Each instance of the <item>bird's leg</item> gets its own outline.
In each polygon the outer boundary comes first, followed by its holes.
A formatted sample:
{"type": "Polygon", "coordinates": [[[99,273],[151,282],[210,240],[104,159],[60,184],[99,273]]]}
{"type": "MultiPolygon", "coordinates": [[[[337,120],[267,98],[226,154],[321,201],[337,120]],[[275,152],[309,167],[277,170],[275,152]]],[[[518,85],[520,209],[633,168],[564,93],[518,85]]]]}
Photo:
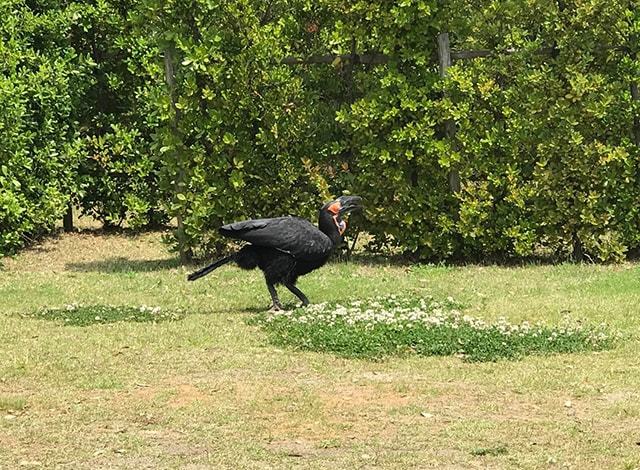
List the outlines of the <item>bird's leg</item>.
{"type": "Polygon", "coordinates": [[[267,282],[267,286],[272,299],[272,305],[271,310],[276,311],[283,310],[283,308],[274,285],[271,283],[267,282]]]}
{"type": "Polygon", "coordinates": [[[284,285],[295,295],[302,301],[302,306],[306,306],[309,305],[309,301],[305,294],[293,284],[292,283],[288,283],[284,285]]]}

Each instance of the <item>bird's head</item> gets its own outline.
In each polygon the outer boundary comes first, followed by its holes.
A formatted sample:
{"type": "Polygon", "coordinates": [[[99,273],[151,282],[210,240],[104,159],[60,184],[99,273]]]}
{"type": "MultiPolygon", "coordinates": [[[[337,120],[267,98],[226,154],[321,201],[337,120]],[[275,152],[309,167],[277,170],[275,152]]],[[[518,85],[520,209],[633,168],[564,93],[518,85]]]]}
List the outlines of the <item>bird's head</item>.
{"type": "Polygon", "coordinates": [[[340,236],[346,231],[347,225],[346,221],[342,219],[342,216],[350,212],[362,209],[362,199],[358,196],[347,196],[345,195],[326,203],[320,210],[319,219],[320,229],[327,234],[336,233],[340,236]]]}

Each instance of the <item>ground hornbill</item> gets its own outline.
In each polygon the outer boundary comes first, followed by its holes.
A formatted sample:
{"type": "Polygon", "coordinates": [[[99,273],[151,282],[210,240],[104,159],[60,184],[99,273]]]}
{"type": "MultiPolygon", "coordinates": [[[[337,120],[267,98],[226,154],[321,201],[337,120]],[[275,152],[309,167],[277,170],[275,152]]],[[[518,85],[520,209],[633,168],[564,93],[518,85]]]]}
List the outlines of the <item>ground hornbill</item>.
{"type": "Polygon", "coordinates": [[[357,196],[342,196],[325,204],[319,211],[318,227],[299,217],[284,217],[243,221],[222,226],[219,231],[223,236],[250,242],[238,251],[211,264],[189,275],[188,280],[192,281],[208,274],[217,268],[233,261],[242,269],[253,269],[258,267],[263,271],[272,302],[272,309],[277,310],[283,309],[274,285],[282,284],[301,300],[303,305],[308,305],[308,298],[295,285],[299,276],[306,274],[324,265],[339,242],[346,228],[346,222],[340,217],[344,214],[361,208],[361,198],[357,196]]]}

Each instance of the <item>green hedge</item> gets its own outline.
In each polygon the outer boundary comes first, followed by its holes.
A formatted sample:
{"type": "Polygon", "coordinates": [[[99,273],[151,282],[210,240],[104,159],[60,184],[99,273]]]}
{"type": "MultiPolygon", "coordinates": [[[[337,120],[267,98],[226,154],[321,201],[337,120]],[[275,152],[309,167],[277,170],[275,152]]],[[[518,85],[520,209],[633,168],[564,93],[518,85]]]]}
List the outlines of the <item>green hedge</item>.
{"type": "Polygon", "coordinates": [[[77,113],[84,150],[84,156],[78,169],[78,192],[74,194],[75,201],[84,213],[101,220],[106,226],[119,225],[126,221],[130,226],[141,227],[166,220],[161,210],[161,194],[158,188],[156,161],[150,148],[157,123],[148,121],[147,108],[137,95],[138,91],[145,86],[145,76],[139,72],[139,62],[132,47],[137,38],[130,15],[140,3],[129,0],[111,0],[99,2],[85,1],[77,4],[76,20],[71,40],[73,48],[90,59],[92,65],[89,76],[90,86],[77,113]]]}
{"type": "Polygon", "coordinates": [[[64,42],[59,43],[49,38],[59,38],[69,17],[64,11],[35,14],[18,1],[2,3],[0,7],[0,61],[3,65],[0,77],[0,253],[10,253],[32,238],[47,231],[61,218],[74,187],[75,170],[79,157],[79,145],[73,116],[75,106],[86,85],[82,79],[87,64],[64,42]]]}
{"type": "Polygon", "coordinates": [[[360,225],[372,235],[371,249],[392,247],[424,259],[467,259],[586,256],[599,261],[618,261],[640,246],[640,200],[638,138],[639,105],[631,97],[630,86],[640,73],[637,51],[640,17],[625,1],[591,0],[580,3],[514,0],[505,2],[367,1],[302,0],[215,2],[172,0],[25,3],[14,1],[2,11],[14,20],[2,24],[2,50],[10,66],[2,76],[0,122],[19,124],[0,128],[3,161],[0,252],[19,246],[23,239],[50,227],[70,197],[87,212],[112,225],[126,219],[136,226],[170,218],[179,221],[173,244],[185,255],[219,250],[224,246],[214,230],[221,224],[237,219],[291,213],[313,218],[321,201],[344,190],[363,195],[368,206],[360,225]],[[438,78],[436,35],[450,30],[453,49],[486,49],[513,53],[455,63],[445,81],[438,78]],[[283,57],[349,53],[380,51],[392,58],[384,65],[363,65],[337,60],[331,65],[281,65],[283,57]],[[460,174],[461,191],[451,191],[447,175],[453,170],[460,174]],[[446,120],[456,123],[456,139],[446,138],[446,120]],[[174,71],[174,84],[167,85],[165,56],[174,71]],[[38,118],[33,106],[52,119],[38,118]]]}
{"type": "Polygon", "coordinates": [[[353,12],[364,26],[348,28],[362,33],[357,37],[359,48],[390,52],[399,59],[373,71],[364,68],[359,74],[361,98],[338,113],[339,120],[350,128],[356,160],[354,189],[369,201],[366,226],[375,234],[377,243],[391,244],[430,259],[454,258],[471,259],[541,256],[586,256],[599,261],[619,260],[640,245],[640,159],[633,132],[640,108],[630,97],[631,80],[638,80],[637,39],[640,16],[624,2],[595,1],[561,4],[553,2],[451,2],[448,9],[425,15],[434,3],[414,1],[393,5],[385,2],[355,2],[353,12]],[[453,30],[452,45],[455,49],[486,49],[498,51],[497,57],[456,62],[445,81],[438,80],[434,65],[435,39],[438,30],[453,30]],[[453,195],[448,186],[447,174],[451,168],[460,172],[461,191],[453,195]],[[445,139],[444,126],[447,118],[457,125],[456,139],[445,139]],[[512,50],[520,51],[513,54],[499,54],[512,50]]]}
{"type": "MultiPolygon", "coordinates": [[[[332,137],[334,109],[322,103],[322,90],[306,87],[304,72],[278,63],[290,46],[292,38],[304,33],[303,24],[292,6],[297,2],[270,2],[241,1],[229,2],[149,2],[150,8],[142,11],[137,24],[141,33],[135,47],[141,52],[141,64],[148,79],[141,99],[153,106],[148,112],[159,124],[152,149],[158,158],[161,189],[164,195],[167,213],[181,224],[176,234],[176,245],[183,244],[191,251],[204,252],[219,249],[222,245],[215,229],[230,220],[290,213],[315,218],[320,200],[328,195],[329,189],[323,169],[325,146],[332,137]],[[165,84],[165,55],[175,72],[175,91],[165,84]]],[[[310,71],[313,80],[318,76],[310,71]]]]}

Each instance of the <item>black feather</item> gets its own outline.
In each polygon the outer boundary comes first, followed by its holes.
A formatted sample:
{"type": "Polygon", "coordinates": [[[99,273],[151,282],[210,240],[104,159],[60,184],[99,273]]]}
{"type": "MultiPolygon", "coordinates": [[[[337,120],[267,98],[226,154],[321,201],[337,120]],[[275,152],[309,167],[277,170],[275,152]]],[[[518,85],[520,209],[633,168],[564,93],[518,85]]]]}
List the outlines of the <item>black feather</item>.
{"type": "Polygon", "coordinates": [[[187,279],[190,281],[195,281],[195,280],[208,274],[219,267],[224,265],[234,260],[233,254],[218,260],[211,264],[203,268],[188,275],[187,279]]]}

